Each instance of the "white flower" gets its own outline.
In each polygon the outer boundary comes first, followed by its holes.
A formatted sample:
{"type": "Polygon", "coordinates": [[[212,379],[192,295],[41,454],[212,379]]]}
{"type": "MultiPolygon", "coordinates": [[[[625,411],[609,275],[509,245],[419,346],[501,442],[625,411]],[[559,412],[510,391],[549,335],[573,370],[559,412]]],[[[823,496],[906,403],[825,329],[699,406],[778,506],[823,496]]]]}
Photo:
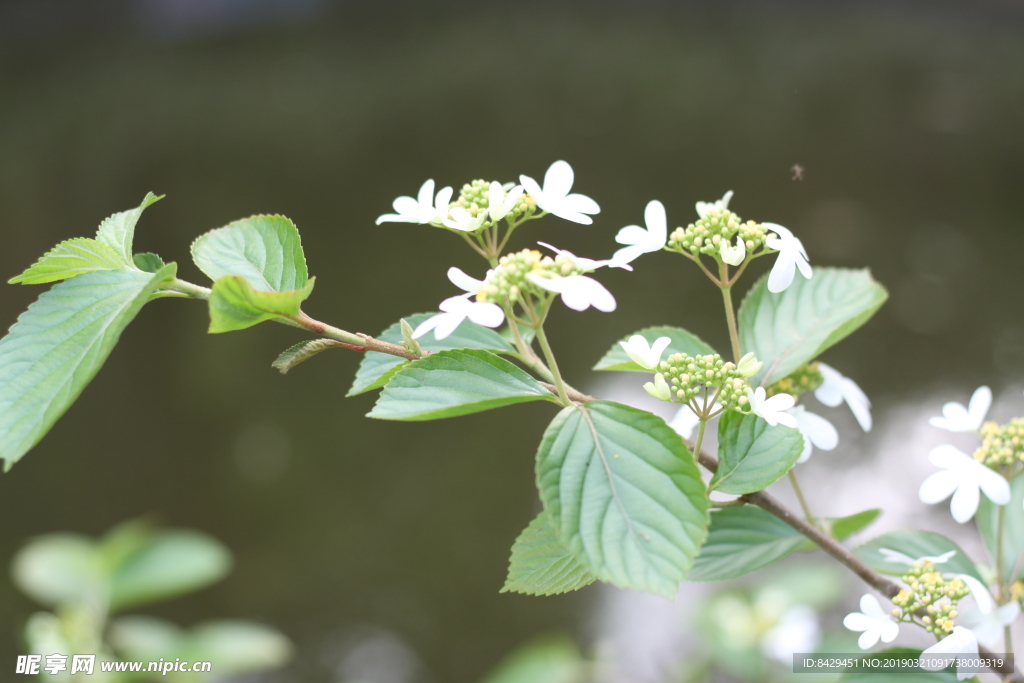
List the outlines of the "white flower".
{"type": "Polygon", "coordinates": [[[767,287],[770,292],[777,293],[784,291],[791,285],[795,276],[795,272],[798,268],[802,275],[809,280],[812,276],[812,270],[809,264],[807,254],[800,240],[793,235],[791,231],[780,225],[765,222],[764,226],[779,236],[766,239],[766,246],[779,252],[774,265],[769,275],[767,287]]]}
{"type": "Polygon", "coordinates": [[[965,523],[973,517],[977,510],[980,500],[979,488],[994,504],[1004,505],[1010,501],[1011,494],[1009,485],[1004,477],[951,445],[941,445],[932,450],[929,456],[929,461],[942,470],[929,476],[922,484],[919,491],[920,500],[927,504],[938,503],[953,494],[950,508],[954,519],[960,523],[965,523]]]}
{"type": "Polygon", "coordinates": [[[461,289],[470,294],[476,294],[481,291],[486,281],[486,278],[490,276],[493,271],[489,270],[484,280],[478,280],[468,275],[457,267],[453,267],[448,270],[447,275],[450,281],[461,289]]]}
{"type": "Polygon", "coordinates": [[[753,353],[754,352],[749,352],[741,357],[737,364],[737,371],[744,377],[750,377],[756,374],[763,366],[763,362],[757,360],[753,353]]]}
{"type": "MultiPolygon", "coordinates": [[[[942,640],[922,652],[920,656],[920,667],[930,671],[939,671],[953,664],[955,658],[976,659],[978,655],[978,641],[975,635],[970,629],[960,626],[955,626],[951,634],[942,640]],[[941,655],[950,655],[942,659],[941,655]]],[[[967,668],[971,665],[967,662],[968,666],[958,666],[957,673],[958,680],[965,680],[974,677],[977,667],[967,668]]]]}
{"type": "Polygon", "coordinates": [[[814,395],[822,403],[830,407],[838,407],[844,400],[850,408],[861,427],[866,433],[872,429],[872,417],[870,411],[871,403],[865,394],[855,382],[824,363],[819,361],[818,365],[824,381],[822,385],[815,390],[814,395]]]}
{"type": "Polygon", "coordinates": [[[563,303],[572,310],[583,311],[592,306],[601,312],[610,312],[615,310],[616,302],[612,294],[602,285],[594,279],[584,275],[572,275],[564,277],[547,278],[531,273],[526,276],[535,284],[543,289],[560,294],[563,303]]]}
{"type": "Polygon", "coordinates": [[[784,664],[792,664],[794,653],[814,652],[820,640],[820,629],[815,611],[807,605],[794,605],[786,610],[774,627],[764,634],[761,641],[762,651],[767,655],[784,664]]]}
{"type": "Polygon", "coordinates": [[[728,209],[729,203],[734,193],[730,190],[719,200],[712,202],[696,202],[696,210],[701,219],[713,210],[717,210],[720,211],[728,209]]]}
{"type": "Polygon", "coordinates": [[[816,414],[807,411],[803,405],[796,405],[787,411],[796,419],[796,427],[804,437],[804,449],[797,463],[804,463],[810,458],[814,447],[827,451],[833,450],[838,445],[838,433],[834,426],[826,419],[816,414]]]}
{"type": "Polygon", "coordinates": [[[626,354],[636,363],[647,370],[654,370],[658,365],[665,350],[671,342],[670,338],[666,336],[659,337],[653,344],[649,343],[646,338],[641,335],[633,335],[625,342],[618,342],[626,354]]]}
{"type": "Polygon", "coordinates": [[[781,393],[775,395],[767,399],[764,387],[759,387],[755,390],[751,390],[748,386],[748,398],[752,412],[762,418],[772,426],[779,424],[793,428],[797,428],[797,421],[795,417],[786,411],[795,405],[795,399],[791,394],[781,393]]]}
{"type": "MultiPolygon", "coordinates": [[[[981,609],[972,609],[964,610],[961,614],[961,620],[975,635],[979,643],[991,649],[999,647],[1003,644],[1004,627],[1016,620],[1020,613],[1020,604],[1016,601],[1012,601],[995,609],[991,609],[987,612],[981,609]]],[[[992,600],[990,593],[987,599],[992,600]]]]}
{"type": "Polygon", "coordinates": [[[877,644],[880,639],[885,643],[892,642],[899,633],[899,625],[882,608],[877,599],[871,594],[864,594],[860,601],[861,612],[854,612],[847,615],[844,619],[843,624],[849,630],[863,632],[857,641],[860,649],[867,650],[877,644]]]}
{"type": "Polygon", "coordinates": [[[973,394],[966,408],[958,402],[947,402],[942,409],[943,417],[933,417],[928,421],[933,426],[953,432],[970,432],[979,430],[992,403],[992,392],[988,386],[980,386],[973,394]]]}
{"type": "Polygon", "coordinates": [[[625,226],[617,234],[615,239],[618,244],[630,245],[616,251],[613,258],[626,263],[631,262],[642,254],[661,250],[667,242],[667,221],[665,209],[660,201],[652,200],[647,205],[645,211],[645,219],[646,229],[636,225],[625,226]]]}
{"type": "Polygon", "coordinates": [[[467,295],[458,295],[445,300],[438,306],[442,312],[422,322],[413,332],[413,338],[419,338],[433,329],[435,339],[439,341],[447,337],[467,318],[474,323],[483,326],[493,328],[500,326],[504,321],[504,310],[499,306],[492,303],[478,302],[470,300],[467,295]]]}
{"type": "Polygon", "coordinates": [[[525,189],[520,185],[516,185],[510,189],[507,193],[501,184],[496,181],[491,182],[487,193],[488,203],[488,213],[492,221],[496,222],[505,217],[516,205],[519,201],[525,189]]]}
{"type": "Polygon", "coordinates": [[[402,222],[424,224],[430,223],[437,224],[447,217],[449,211],[448,206],[454,190],[450,187],[445,187],[438,191],[435,198],[433,194],[435,185],[433,179],[429,179],[421,186],[416,199],[405,195],[394,200],[393,205],[396,214],[386,214],[379,216],[376,220],[377,225],[386,222],[402,222]]]}
{"type": "Polygon", "coordinates": [[[595,260],[583,257],[579,257],[567,250],[564,250],[547,243],[538,241],[538,244],[545,247],[559,255],[563,256],[570,259],[576,263],[576,265],[585,271],[590,272],[606,266],[632,271],[634,269],[627,262],[620,259],[617,251],[612,259],[604,260],[595,260]]]}
{"type": "Polygon", "coordinates": [[[585,195],[574,193],[569,195],[574,179],[574,174],[570,165],[564,161],[555,161],[545,173],[543,190],[534,179],[524,175],[520,175],[520,180],[525,189],[533,198],[541,209],[569,221],[587,225],[593,222],[588,214],[598,214],[601,207],[593,200],[585,195]]]}
{"type": "Polygon", "coordinates": [[[657,373],[654,378],[654,382],[647,382],[642,387],[653,397],[663,401],[671,401],[671,389],[665,379],[663,374],[657,373]]]}
{"type": "Polygon", "coordinates": [[[481,228],[487,215],[486,213],[481,213],[475,217],[467,210],[458,206],[451,209],[449,218],[445,218],[442,222],[445,227],[464,232],[475,232],[481,228]]]}
{"type": "Polygon", "coordinates": [[[887,562],[905,564],[909,567],[918,561],[929,561],[935,564],[945,563],[956,554],[955,550],[947,552],[937,556],[926,556],[915,559],[901,552],[886,548],[879,548],[879,552],[887,562]]]}
{"type": "Polygon", "coordinates": [[[743,262],[746,256],[746,248],[741,236],[737,234],[736,239],[736,245],[734,248],[731,243],[727,241],[723,242],[720,248],[720,254],[723,261],[728,265],[737,266],[743,262]]]}
{"type": "Polygon", "coordinates": [[[966,574],[960,574],[951,578],[959,578],[966,584],[970,591],[971,596],[974,597],[979,613],[983,615],[988,615],[994,612],[995,606],[995,601],[985,584],[976,578],[966,574]]]}

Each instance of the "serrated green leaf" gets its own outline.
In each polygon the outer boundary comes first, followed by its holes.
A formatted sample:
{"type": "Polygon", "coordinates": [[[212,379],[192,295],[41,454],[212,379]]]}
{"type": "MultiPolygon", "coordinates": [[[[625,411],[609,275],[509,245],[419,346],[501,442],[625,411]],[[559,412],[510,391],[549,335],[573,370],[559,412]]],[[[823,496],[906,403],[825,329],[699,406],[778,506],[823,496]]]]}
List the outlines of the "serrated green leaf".
{"type": "Polygon", "coordinates": [[[869,526],[881,513],[882,509],[870,509],[855,514],[839,518],[829,518],[828,521],[833,536],[837,539],[841,540],[847,538],[869,526]]]}
{"type": "Polygon", "coordinates": [[[587,679],[585,673],[592,665],[583,658],[575,645],[569,638],[562,636],[546,636],[524,645],[505,658],[496,668],[483,679],[482,683],[581,683],[587,679]]]}
{"type": "Polygon", "coordinates": [[[98,228],[96,239],[113,249],[119,256],[124,265],[131,265],[133,261],[133,244],[136,225],[144,210],[149,206],[164,197],[148,192],[139,207],[112,215],[103,221],[98,228]]]}
{"type": "Polygon", "coordinates": [[[805,537],[783,521],[756,506],[748,505],[740,507],[726,508],[712,511],[709,535],[686,579],[696,581],[716,581],[737,578],[771,565],[797,550],[805,543],[805,537]]]}
{"type": "Polygon", "coordinates": [[[1004,514],[1003,531],[1002,574],[1010,583],[1024,577],[1024,516],[1021,511],[1024,500],[1024,476],[1016,476],[1010,481],[1012,497],[1009,503],[1004,506],[995,505],[985,496],[981,496],[981,500],[976,518],[976,522],[993,566],[996,565],[998,554],[996,540],[999,526],[998,517],[1001,508],[1004,514]]]}
{"type": "Polygon", "coordinates": [[[309,277],[298,231],[294,224],[286,217],[260,215],[240,220],[200,236],[192,245],[192,255],[197,266],[215,282],[226,276],[239,276],[245,279],[255,291],[287,292],[304,290],[309,277]]]}
{"type": "Polygon", "coordinates": [[[941,573],[968,574],[984,582],[979,571],[972,560],[959,546],[949,539],[937,533],[918,530],[895,530],[870,540],[854,550],[854,555],[874,570],[884,574],[899,576],[906,574],[910,565],[889,561],[878,551],[883,548],[897,551],[913,559],[938,556],[950,551],[957,551],[949,560],[936,566],[941,573]]]}
{"type": "Polygon", "coordinates": [[[164,267],[165,263],[159,255],[149,252],[134,254],[133,261],[135,267],[145,272],[155,273],[164,267]]]}
{"type": "Polygon", "coordinates": [[[21,274],[9,280],[10,284],[42,284],[70,278],[88,272],[118,270],[125,270],[126,266],[120,256],[109,246],[96,240],[87,238],[77,238],[62,242],[41,257],[34,265],[21,274]]]}
{"type": "Polygon", "coordinates": [[[752,414],[743,415],[734,411],[726,411],[719,423],[719,466],[710,483],[710,488],[730,494],[744,494],[762,490],[782,477],[791,469],[801,455],[804,445],[803,437],[798,430],[781,425],[771,426],[764,420],[752,414]]]}
{"type": "MultiPolygon", "coordinates": [[[[437,341],[431,333],[416,340],[424,350],[433,352],[463,348],[482,349],[497,353],[513,353],[516,347],[492,329],[486,328],[465,320],[456,329],[453,333],[441,341],[437,341]]],[[[409,362],[401,358],[383,353],[370,351],[365,353],[347,396],[354,396],[384,386],[397,371],[409,362]]],[[[392,325],[381,334],[377,339],[396,344],[401,344],[402,338],[400,322],[392,325]]],[[[406,316],[405,320],[414,328],[437,313],[420,313],[406,316]]]]}
{"type": "Polygon", "coordinates": [[[264,321],[280,317],[296,316],[299,312],[302,302],[306,300],[312,292],[315,282],[315,278],[308,280],[302,289],[294,291],[255,291],[243,276],[223,276],[214,283],[208,304],[210,319],[209,333],[213,334],[245,329],[264,321]]]}
{"type": "Polygon", "coordinates": [[[659,417],[628,406],[605,401],[591,401],[581,406],[564,408],[546,430],[537,455],[537,478],[542,500],[562,541],[600,580],[673,598],[706,536],[708,523],[706,491],[695,461],[681,438],[659,417]]]}
{"type": "Polygon", "coordinates": [[[176,265],[171,263],[154,275],[132,271],[110,271],[87,273],[57,284],[32,304],[0,342],[0,458],[4,458],[6,471],[38,442],[81,393],[103,364],[123,331],[154,292],[175,275],[176,265]]]}
{"type": "Polygon", "coordinates": [[[368,417],[381,419],[419,421],[458,416],[529,401],[546,400],[558,402],[552,393],[517,366],[487,351],[474,349],[464,349],[438,352],[405,366],[391,378],[368,417]]]}
{"type": "Polygon", "coordinates": [[[282,375],[286,374],[297,365],[325,350],[342,346],[340,342],[329,339],[316,339],[300,342],[290,347],[280,354],[272,364],[282,375]]]}
{"type": "Polygon", "coordinates": [[[552,595],[574,591],[592,583],[596,580],[584,564],[573,555],[558,536],[547,513],[542,511],[518,537],[512,548],[508,578],[501,592],[513,592],[534,595],[552,595]]]}
{"type": "MultiPolygon", "coordinates": [[[[625,342],[634,334],[642,336],[651,344],[660,337],[667,336],[672,340],[664,353],[663,358],[675,353],[684,353],[691,356],[715,354],[714,349],[697,337],[683,328],[667,326],[646,328],[625,337],[620,341],[625,342]]],[[[636,371],[650,373],[651,371],[643,368],[630,359],[619,343],[615,343],[599,362],[594,366],[593,370],[601,370],[636,371]]]]}
{"type": "Polygon", "coordinates": [[[750,379],[753,385],[767,386],[782,379],[851,333],[867,321],[888,298],[886,289],[872,279],[868,270],[858,270],[816,267],[812,279],[797,278],[785,292],[774,294],[767,291],[767,277],[761,278],[750,291],[740,307],[738,319],[741,349],[745,352],[753,352],[758,360],[765,363],[760,372],[750,379]]]}

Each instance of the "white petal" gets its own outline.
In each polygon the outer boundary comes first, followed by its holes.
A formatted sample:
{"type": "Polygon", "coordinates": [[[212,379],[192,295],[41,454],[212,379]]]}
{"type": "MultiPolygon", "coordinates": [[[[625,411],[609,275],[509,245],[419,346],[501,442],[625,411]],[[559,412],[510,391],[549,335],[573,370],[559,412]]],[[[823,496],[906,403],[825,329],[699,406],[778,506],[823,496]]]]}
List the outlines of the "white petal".
{"type": "MultiPolygon", "coordinates": [[[[585,225],[593,224],[593,220],[585,214],[568,210],[561,202],[554,203],[548,202],[540,207],[554,215],[569,221],[585,225]]],[[[538,205],[542,204],[538,200],[538,205]]]]}
{"type": "Polygon", "coordinates": [[[472,306],[468,311],[468,318],[473,322],[478,325],[491,328],[499,327],[504,321],[505,317],[504,310],[499,306],[495,304],[487,302],[472,302],[472,306]]]}
{"type": "Polygon", "coordinates": [[[647,252],[647,250],[641,245],[630,246],[617,250],[612,257],[612,262],[619,264],[627,264],[647,252]]]}
{"type": "MultiPolygon", "coordinates": [[[[764,401],[762,405],[764,410],[772,412],[779,412],[787,410],[795,406],[795,398],[791,395],[787,393],[778,393],[764,401]]],[[[796,421],[794,417],[792,421],[795,428],[796,421]]]]}
{"type": "Polygon", "coordinates": [[[998,505],[1004,505],[1010,502],[1011,496],[1011,492],[1010,487],[1007,481],[1002,475],[977,462],[977,480],[980,487],[988,499],[998,505]]]}
{"type": "Polygon", "coordinates": [[[395,199],[393,203],[394,210],[401,215],[409,217],[418,216],[419,210],[421,205],[415,201],[412,197],[404,196],[395,199]]]}
{"type": "Polygon", "coordinates": [[[879,628],[872,627],[872,628],[864,631],[858,639],[858,645],[862,650],[867,650],[876,645],[880,636],[879,628]]]}
{"type": "Polygon", "coordinates": [[[924,480],[919,490],[919,497],[922,502],[926,504],[934,504],[946,499],[955,491],[960,484],[960,479],[956,472],[951,470],[944,470],[934,473],[924,480]]]}
{"type": "Polygon", "coordinates": [[[979,611],[983,614],[988,614],[992,612],[995,607],[995,601],[985,585],[975,577],[964,574],[956,576],[966,584],[975,600],[979,611]]]}
{"type": "Polygon", "coordinates": [[[880,627],[880,632],[881,640],[886,643],[890,643],[898,636],[899,630],[899,625],[890,619],[887,619],[880,627]]]}
{"type": "Polygon", "coordinates": [[[443,187],[437,194],[434,206],[438,212],[447,213],[449,203],[453,194],[453,187],[443,187]]]}
{"type": "Polygon", "coordinates": [[[976,513],[980,500],[980,491],[977,483],[972,481],[961,481],[951,500],[950,510],[955,521],[962,524],[970,520],[976,513]]]}
{"type": "Polygon", "coordinates": [[[505,203],[505,193],[500,183],[496,181],[492,181],[487,192],[488,206],[488,212],[492,221],[498,221],[508,213],[508,209],[505,203]]]}
{"type": "Polygon", "coordinates": [[[641,227],[636,225],[630,225],[620,229],[615,238],[616,243],[627,245],[644,245],[648,239],[649,235],[648,231],[641,227]]]}
{"type": "Polygon", "coordinates": [[[585,195],[574,193],[564,198],[560,204],[564,210],[587,214],[596,214],[600,212],[600,207],[594,200],[585,195]]]}
{"type": "Polygon", "coordinates": [[[416,339],[422,336],[439,325],[442,317],[449,314],[440,313],[425,320],[418,325],[413,332],[412,337],[416,339]]]}
{"type": "Polygon", "coordinates": [[[552,198],[560,198],[564,197],[569,193],[574,181],[574,174],[573,170],[569,164],[562,159],[553,163],[545,173],[544,182],[544,193],[552,198]]]}
{"type": "Polygon", "coordinates": [[[483,286],[484,282],[471,277],[457,267],[453,267],[449,269],[447,274],[450,281],[461,289],[472,294],[478,293],[483,286]]]}
{"type": "Polygon", "coordinates": [[[667,220],[665,208],[661,202],[657,200],[652,200],[647,205],[645,209],[645,222],[649,235],[649,243],[660,243],[659,249],[663,247],[667,241],[667,220]]]}
{"type": "Polygon", "coordinates": [[[416,218],[410,218],[409,216],[396,214],[385,214],[380,216],[375,220],[377,225],[387,222],[416,223],[421,222],[416,218]]]}
{"type": "Polygon", "coordinates": [[[909,566],[914,564],[915,559],[901,552],[886,548],[879,548],[878,551],[882,556],[886,562],[905,564],[909,566]]]}
{"type": "Polygon", "coordinates": [[[846,615],[842,623],[847,629],[855,631],[866,631],[875,628],[877,624],[877,620],[861,613],[856,612],[846,615]]]}
{"type": "Polygon", "coordinates": [[[770,231],[776,233],[781,239],[790,239],[794,238],[793,233],[787,228],[778,224],[770,223],[763,223],[762,225],[770,231]]]}
{"type": "Polygon", "coordinates": [[[872,428],[872,417],[870,411],[870,402],[865,394],[854,381],[844,376],[842,384],[842,389],[844,397],[847,403],[861,427],[866,432],[870,432],[872,428]]]}
{"type": "Polygon", "coordinates": [[[973,394],[969,402],[968,411],[972,424],[977,425],[974,429],[980,428],[991,405],[992,401],[992,392],[988,386],[980,386],[973,394]]]}
{"type": "Polygon", "coordinates": [[[768,282],[768,290],[773,293],[779,293],[786,290],[792,283],[795,276],[795,267],[794,256],[789,251],[779,251],[775,262],[769,275],[768,282]]]}
{"type": "Polygon", "coordinates": [[[657,338],[651,346],[651,356],[655,359],[655,365],[660,361],[662,355],[671,342],[670,338],[666,336],[657,338]]]}
{"type": "Polygon", "coordinates": [[[833,450],[838,444],[838,433],[834,426],[826,419],[816,414],[807,411],[801,406],[796,406],[789,411],[796,417],[797,427],[810,441],[816,447],[822,450],[833,450]]]}
{"type": "Polygon", "coordinates": [[[976,461],[970,456],[964,453],[954,446],[948,444],[944,444],[934,448],[929,454],[928,458],[930,463],[937,467],[945,469],[957,469],[970,468],[976,461]]]}
{"type": "Polygon", "coordinates": [[[524,175],[520,175],[520,181],[527,193],[540,205],[539,199],[544,193],[536,181],[532,178],[524,175]]]}
{"type": "Polygon", "coordinates": [[[417,196],[417,204],[424,206],[430,206],[434,195],[434,190],[435,184],[433,179],[429,179],[423,183],[423,184],[419,190],[417,196]]]}
{"type": "Polygon", "coordinates": [[[863,614],[875,620],[879,620],[888,616],[881,606],[876,597],[869,593],[863,595],[860,601],[860,607],[863,614]]]}

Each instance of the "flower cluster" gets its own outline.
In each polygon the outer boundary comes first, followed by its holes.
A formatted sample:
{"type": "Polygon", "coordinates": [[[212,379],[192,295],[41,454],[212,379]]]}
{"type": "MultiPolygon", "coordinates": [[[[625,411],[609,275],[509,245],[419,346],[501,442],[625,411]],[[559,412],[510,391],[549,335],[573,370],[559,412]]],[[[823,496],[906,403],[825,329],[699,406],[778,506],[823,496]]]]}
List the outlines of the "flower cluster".
{"type": "Polygon", "coordinates": [[[816,390],[825,382],[818,362],[811,362],[803,365],[786,377],[767,387],[766,392],[769,397],[779,393],[788,393],[798,398],[806,392],[816,390]]]}
{"type": "Polygon", "coordinates": [[[540,251],[533,249],[524,249],[518,252],[502,256],[499,260],[497,267],[490,271],[483,285],[476,295],[477,301],[502,304],[506,299],[513,304],[519,301],[523,290],[529,288],[531,284],[528,276],[532,274],[542,275],[545,277],[579,275],[584,272],[574,260],[561,254],[552,257],[543,255],[540,251]]]}
{"type": "Polygon", "coordinates": [[[764,252],[769,231],[764,224],[759,224],[753,221],[744,221],[736,214],[727,208],[733,192],[729,192],[721,201],[710,204],[698,202],[699,219],[685,227],[677,227],[669,237],[668,246],[670,250],[687,252],[694,256],[707,255],[720,260],[727,264],[737,266],[745,260],[748,253],[752,255],[759,254],[764,252]]]}
{"type": "Polygon", "coordinates": [[[999,425],[993,421],[986,422],[981,426],[979,433],[983,440],[981,446],[974,452],[974,459],[991,468],[1005,467],[1011,465],[1017,460],[1024,462],[1024,418],[1013,418],[1007,425],[999,425]]]}
{"type": "Polygon", "coordinates": [[[665,378],[672,397],[680,402],[689,403],[710,388],[716,388],[716,401],[724,408],[745,412],[749,411],[748,385],[746,377],[736,364],[723,360],[719,354],[691,356],[683,353],[675,353],[659,364],[658,369],[665,378]]]}
{"type": "Polygon", "coordinates": [[[954,621],[959,614],[957,608],[959,601],[971,592],[965,581],[959,577],[948,578],[938,571],[931,560],[923,559],[914,562],[906,574],[901,577],[907,587],[899,592],[891,601],[897,607],[893,611],[893,615],[902,621],[913,621],[921,609],[927,614],[919,617],[927,631],[942,637],[951,633],[955,626],[954,621]]]}

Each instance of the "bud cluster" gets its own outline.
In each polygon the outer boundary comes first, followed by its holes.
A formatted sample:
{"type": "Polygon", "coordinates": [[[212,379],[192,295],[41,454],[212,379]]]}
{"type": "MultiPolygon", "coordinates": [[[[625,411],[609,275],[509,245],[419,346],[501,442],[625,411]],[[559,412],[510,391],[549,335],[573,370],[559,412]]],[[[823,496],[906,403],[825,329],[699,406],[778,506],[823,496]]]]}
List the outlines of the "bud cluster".
{"type": "Polygon", "coordinates": [[[720,354],[691,356],[683,353],[676,353],[661,362],[658,369],[668,382],[672,396],[681,402],[689,402],[708,387],[715,387],[717,391],[717,401],[722,407],[745,412],[748,408],[748,404],[746,375],[732,362],[723,361],[720,354]]]}
{"type": "MultiPolygon", "coordinates": [[[[460,207],[468,211],[471,216],[476,217],[488,210],[490,206],[488,194],[490,183],[482,179],[478,179],[463,185],[457,199],[451,203],[450,207],[460,207]]],[[[524,193],[517,204],[507,213],[506,218],[514,222],[521,216],[536,207],[535,201],[529,195],[524,193]]],[[[510,184],[504,187],[509,188],[510,184]]]]}
{"type": "Polygon", "coordinates": [[[824,383],[824,379],[817,362],[815,361],[801,366],[791,374],[766,388],[766,393],[768,397],[781,393],[787,393],[797,398],[802,394],[816,389],[824,383]]]}
{"type": "Polygon", "coordinates": [[[751,221],[743,222],[738,215],[726,209],[711,209],[703,216],[685,228],[679,226],[671,233],[668,244],[670,250],[682,251],[697,256],[704,254],[720,259],[723,247],[727,248],[736,247],[737,236],[744,246],[746,254],[753,254],[764,249],[767,236],[770,231],[761,224],[751,221]]]}
{"type": "Polygon", "coordinates": [[[934,564],[928,560],[917,560],[902,579],[909,587],[900,591],[891,602],[898,607],[893,610],[893,616],[899,619],[909,619],[923,609],[927,614],[919,618],[927,631],[942,637],[952,632],[958,615],[957,606],[959,601],[970,593],[965,582],[959,578],[947,579],[935,570],[934,564]]]}
{"type": "Polygon", "coordinates": [[[497,267],[490,272],[483,286],[476,296],[477,301],[501,304],[507,299],[512,305],[520,299],[522,291],[532,289],[540,291],[527,277],[530,273],[545,277],[577,275],[585,272],[573,259],[563,253],[553,257],[543,255],[538,250],[525,249],[521,251],[505,255],[500,258],[497,267]]]}
{"type": "Polygon", "coordinates": [[[1005,425],[998,425],[995,421],[990,421],[983,424],[980,430],[980,434],[983,440],[982,444],[974,453],[975,459],[987,466],[994,468],[1011,465],[1018,460],[1024,462],[1024,418],[1015,418],[1005,425]]]}

